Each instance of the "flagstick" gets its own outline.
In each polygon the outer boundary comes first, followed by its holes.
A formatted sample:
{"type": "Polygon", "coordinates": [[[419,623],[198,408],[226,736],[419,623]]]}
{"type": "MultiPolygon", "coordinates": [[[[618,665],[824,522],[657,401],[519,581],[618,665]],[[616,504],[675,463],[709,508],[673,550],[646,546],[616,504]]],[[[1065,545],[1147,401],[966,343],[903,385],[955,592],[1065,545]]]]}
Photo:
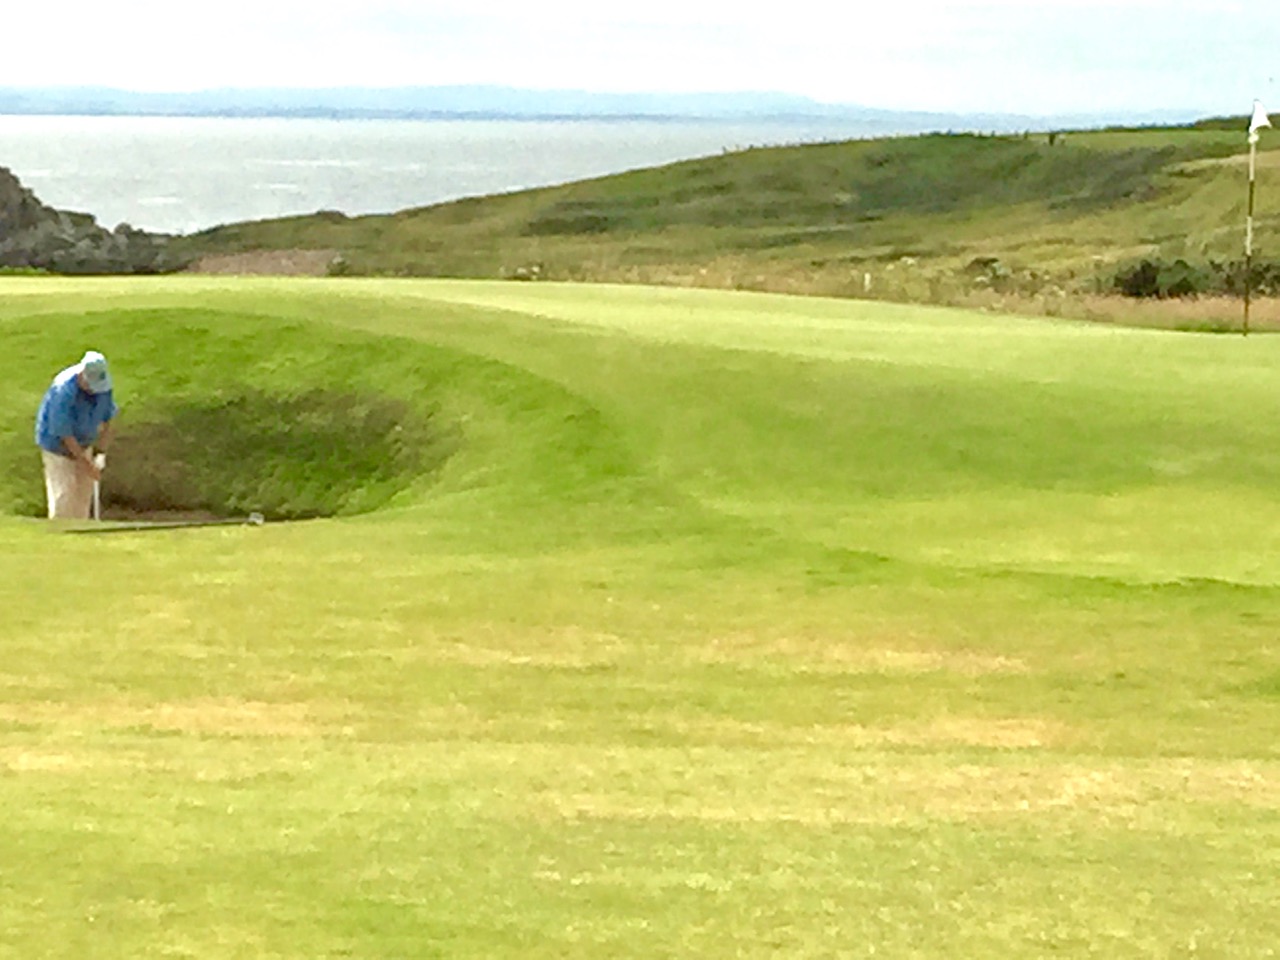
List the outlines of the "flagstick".
{"type": "Polygon", "coordinates": [[[1249,160],[1249,186],[1246,229],[1244,295],[1243,335],[1247,337],[1249,330],[1249,315],[1251,300],[1253,241],[1253,223],[1256,183],[1256,159],[1257,145],[1260,139],[1259,132],[1263,127],[1271,127],[1269,116],[1260,101],[1255,100],[1250,124],[1248,129],[1250,149],[1249,160]]]}
{"type": "Polygon", "coordinates": [[[1258,138],[1255,132],[1250,138],[1249,182],[1245,252],[1243,335],[1247,337],[1249,330],[1249,318],[1251,294],[1251,283],[1253,244],[1253,222],[1256,185],[1256,151],[1258,138]]]}

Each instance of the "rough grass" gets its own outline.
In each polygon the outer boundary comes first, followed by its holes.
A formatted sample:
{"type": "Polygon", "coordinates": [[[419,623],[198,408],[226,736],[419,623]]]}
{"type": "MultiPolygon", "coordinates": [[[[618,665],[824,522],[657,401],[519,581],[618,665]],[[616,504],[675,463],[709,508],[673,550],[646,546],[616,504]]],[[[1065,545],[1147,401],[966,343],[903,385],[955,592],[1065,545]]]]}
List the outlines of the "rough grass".
{"type": "MultiPolygon", "coordinates": [[[[104,537],[65,537],[28,518],[0,519],[0,804],[0,952],[16,956],[382,957],[1267,956],[1280,939],[1277,915],[1279,610],[1273,342],[823,300],[619,287],[367,281],[66,281],[12,278],[0,292],[3,428],[24,434],[48,374],[89,336],[112,357],[129,428],[177,398],[380,394],[456,428],[451,455],[370,511],[329,520],[104,537]]],[[[31,481],[35,462],[4,471],[8,491],[31,481]]]]}
{"type": "MultiPolygon", "coordinates": [[[[218,228],[186,239],[192,253],[223,257],[249,251],[340,251],[339,271],[354,274],[527,278],[694,286],[963,305],[979,300],[1004,310],[1081,314],[1062,302],[1107,291],[1117,271],[1145,256],[1196,262],[1241,260],[1243,244],[1245,121],[1238,130],[1199,128],[1098,131],[1031,137],[936,136],[755,149],[549,188],[457,202],[384,216],[339,219],[326,214],[218,228]],[[971,268],[976,260],[1000,265],[994,278],[971,268]]],[[[1265,151],[1260,162],[1256,232],[1259,258],[1280,249],[1280,221],[1271,213],[1273,158],[1265,151]]]]}

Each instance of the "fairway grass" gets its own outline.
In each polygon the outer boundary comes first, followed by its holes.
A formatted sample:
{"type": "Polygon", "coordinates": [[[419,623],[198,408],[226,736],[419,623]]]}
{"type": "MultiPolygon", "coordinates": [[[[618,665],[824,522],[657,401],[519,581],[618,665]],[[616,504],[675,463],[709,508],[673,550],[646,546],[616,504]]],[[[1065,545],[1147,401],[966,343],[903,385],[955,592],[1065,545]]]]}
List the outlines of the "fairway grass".
{"type": "Polygon", "coordinates": [[[625,287],[423,281],[0,279],[0,638],[0,957],[386,957],[1271,957],[1280,943],[1280,580],[1280,341],[1125,329],[843,301],[625,287]],[[89,347],[109,356],[123,406],[117,488],[149,489],[124,461],[131,429],[141,459],[182,408],[225,412],[201,423],[200,443],[225,452],[185,478],[203,510],[312,517],[292,523],[72,537],[38,518],[41,489],[30,421],[49,376],[89,347]],[[277,403],[299,426],[255,444],[266,422],[242,398],[277,403]],[[400,445],[378,411],[396,410],[413,442],[400,445]],[[352,399],[346,411],[310,401],[326,393],[352,399]],[[391,466],[376,471],[365,455],[386,449],[391,466]]]}

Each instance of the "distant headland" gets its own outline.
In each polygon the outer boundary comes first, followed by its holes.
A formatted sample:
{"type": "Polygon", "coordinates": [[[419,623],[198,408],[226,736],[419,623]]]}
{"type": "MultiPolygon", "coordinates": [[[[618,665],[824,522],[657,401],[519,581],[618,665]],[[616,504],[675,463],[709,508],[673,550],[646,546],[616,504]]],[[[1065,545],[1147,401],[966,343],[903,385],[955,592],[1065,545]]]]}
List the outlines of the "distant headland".
{"type": "Polygon", "coordinates": [[[991,113],[960,114],[880,109],[856,105],[827,103],[801,96],[772,92],[703,93],[607,93],[576,90],[542,90],[486,85],[374,88],[235,88],[182,92],[143,92],[104,87],[0,87],[0,115],[160,116],[367,119],[582,120],[782,120],[847,122],[899,131],[992,130],[1041,130],[1095,126],[1180,123],[1198,119],[1194,110],[1037,116],[991,113]]]}
{"type": "Polygon", "coordinates": [[[99,225],[93,215],[55,209],[44,204],[7,169],[0,166],[0,270],[29,269],[68,274],[149,274],[173,272],[186,266],[186,261],[174,255],[167,236],[149,233],[122,223],[110,231],[99,225]]]}

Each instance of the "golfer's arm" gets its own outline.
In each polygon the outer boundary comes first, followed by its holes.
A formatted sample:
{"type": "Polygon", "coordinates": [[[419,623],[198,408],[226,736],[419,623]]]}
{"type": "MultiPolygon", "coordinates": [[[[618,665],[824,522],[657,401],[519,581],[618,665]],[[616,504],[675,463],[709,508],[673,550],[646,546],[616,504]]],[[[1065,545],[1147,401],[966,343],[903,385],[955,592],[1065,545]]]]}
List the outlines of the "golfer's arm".
{"type": "Polygon", "coordinates": [[[63,445],[74,458],[91,464],[91,460],[83,446],[72,436],[67,436],[62,438],[63,445]]]}
{"type": "Polygon", "coordinates": [[[110,439],[112,435],[112,421],[107,421],[102,425],[94,445],[96,451],[100,453],[105,453],[110,443],[110,439]]]}

